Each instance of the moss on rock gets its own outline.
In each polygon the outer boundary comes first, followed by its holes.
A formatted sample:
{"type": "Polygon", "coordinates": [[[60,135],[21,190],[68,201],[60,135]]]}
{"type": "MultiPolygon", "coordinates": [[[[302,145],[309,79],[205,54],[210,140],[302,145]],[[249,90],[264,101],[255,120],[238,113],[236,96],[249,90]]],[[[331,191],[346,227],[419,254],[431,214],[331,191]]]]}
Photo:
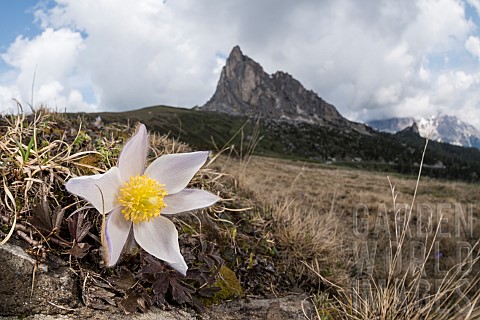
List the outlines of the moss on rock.
{"type": "Polygon", "coordinates": [[[210,305],[219,303],[223,301],[229,300],[243,296],[243,289],[234,271],[227,267],[228,266],[223,265],[220,269],[218,274],[218,278],[214,285],[215,286],[221,289],[214,295],[212,299],[208,299],[207,301],[204,301],[206,305],[210,305]]]}

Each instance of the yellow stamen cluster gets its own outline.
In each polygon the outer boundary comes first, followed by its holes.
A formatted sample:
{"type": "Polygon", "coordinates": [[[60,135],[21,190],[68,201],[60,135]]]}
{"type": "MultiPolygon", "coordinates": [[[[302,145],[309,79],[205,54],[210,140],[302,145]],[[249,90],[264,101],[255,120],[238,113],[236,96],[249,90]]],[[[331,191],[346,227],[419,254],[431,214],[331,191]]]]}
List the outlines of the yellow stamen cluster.
{"type": "Polygon", "coordinates": [[[153,220],[152,219],[159,216],[162,209],[166,207],[166,205],[163,199],[167,194],[167,192],[164,185],[159,183],[155,180],[144,175],[140,176],[137,175],[130,178],[130,181],[124,183],[123,187],[120,190],[120,195],[118,199],[119,203],[124,207],[122,212],[126,219],[136,223],[153,220]]]}

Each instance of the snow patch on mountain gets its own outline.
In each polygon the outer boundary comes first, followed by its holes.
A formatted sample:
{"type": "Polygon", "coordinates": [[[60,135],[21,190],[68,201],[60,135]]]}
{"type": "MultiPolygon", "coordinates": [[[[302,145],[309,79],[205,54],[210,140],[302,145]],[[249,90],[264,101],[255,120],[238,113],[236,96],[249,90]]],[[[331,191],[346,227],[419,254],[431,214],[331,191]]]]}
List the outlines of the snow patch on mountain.
{"type": "Polygon", "coordinates": [[[462,121],[454,116],[442,114],[438,114],[434,116],[418,118],[409,117],[405,118],[394,118],[382,120],[375,120],[369,122],[366,124],[380,131],[395,133],[413,125],[413,123],[416,123],[421,136],[435,141],[447,143],[460,146],[480,148],[480,131],[472,125],[462,121]]]}

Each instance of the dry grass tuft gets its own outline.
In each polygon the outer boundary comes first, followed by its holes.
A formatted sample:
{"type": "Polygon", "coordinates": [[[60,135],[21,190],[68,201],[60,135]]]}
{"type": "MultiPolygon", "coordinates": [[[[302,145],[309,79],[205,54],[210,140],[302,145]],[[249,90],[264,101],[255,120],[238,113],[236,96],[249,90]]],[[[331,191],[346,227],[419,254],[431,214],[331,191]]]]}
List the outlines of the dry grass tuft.
{"type": "MultiPolygon", "coordinates": [[[[91,239],[99,246],[99,233],[100,223],[97,212],[84,201],[66,192],[64,184],[67,179],[76,176],[103,173],[116,163],[123,144],[131,135],[135,128],[119,124],[108,124],[88,122],[84,118],[64,115],[40,108],[29,114],[7,115],[0,117],[0,172],[3,178],[0,199],[0,223],[4,225],[0,230],[0,235],[5,243],[12,235],[24,241],[31,247],[27,250],[43,261],[49,253],[61,255],[70,252],[75,245],[69,235],[66,220],[61,220],[65,211],[65,218],[81,213],[93,223],[96,229],[89,233],[91,239]],[[62,214],[58,225],[49,219],[55,219],[50,208],[62,208],[62,214]],[[39,230],[39,227],[53,227],[50,233],[39,230]],[[45,208],[39,211],[38,207],[45,208]]],[[[165,136],[152,133],[150,137],[150,157],[155,158],[163,154],[191,151],[187,145],[165,136]]],[[[216,174],[207,168],[201,170],[202,182],[206,188],[214,187],[216,174]]],[[[197,175],[193,183],[200,181],[197,175]]]]}
{"type": "Polygon", "coordinates": [[[293,287],[300,287],[308,292],[315,288],[320,288],[320,282],[315,272],[306,267],[305,263],[317,266],[315,271],[330,279],[344,284],[348,279],[349,261],[348,257],[342,249],[343,243],[339,231],[341,215],[336,209],[334,195],[330,198],[329,205],[319,210],[315,200],[326,201],[317,198],[312,202],[305,194],[307,187],[303,186],[304,169],[292,165],[289,173],[280,161],[251,157],[247,160],[238,160],[230,157],[220,159],[221,171],[228,172],[236,179],[238,197],[247,197],[260,204],[261,209],[256,216],[255,224],[269,235],[279,253],[279,260],[277,264],[280,273],[286,273],[293,287]],[[266,169],[265,164],[274,167],[266,169]],[[261,161],[261,167],[256,166],[261,161]]]}

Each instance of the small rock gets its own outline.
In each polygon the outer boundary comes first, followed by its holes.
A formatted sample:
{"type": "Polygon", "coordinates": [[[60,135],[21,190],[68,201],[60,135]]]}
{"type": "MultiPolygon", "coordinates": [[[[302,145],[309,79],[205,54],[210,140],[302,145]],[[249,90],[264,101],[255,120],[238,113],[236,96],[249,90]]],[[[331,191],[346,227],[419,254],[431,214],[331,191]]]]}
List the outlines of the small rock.
{"type": "Polygon", "coordinates": [[[314,318],[314,309],[313,305],[306,295],[290,295],[281,298],[265,299],[258,299],[247,301],[235,301],[215,306],[208,310],[207,313],[211,320],[258,320],[262,319],[274,320],[279,319],[301,320],[314,318]]]}
{"type": "Polygon", "coordinates": [[[8,243],[0,247],[0,315],[7,316],[24,316],[37,313],[48,314],[53,314],[66,313],[70,310],[79,306],[80,302],[77,292],[77,285],[75,280],[70,271],[66,267],[50,268],[45,264],[41,264],[31,257],[21,247],[8,243]],[[34,280],[33,291],[32,290],[32,281],[34,280]]]}

